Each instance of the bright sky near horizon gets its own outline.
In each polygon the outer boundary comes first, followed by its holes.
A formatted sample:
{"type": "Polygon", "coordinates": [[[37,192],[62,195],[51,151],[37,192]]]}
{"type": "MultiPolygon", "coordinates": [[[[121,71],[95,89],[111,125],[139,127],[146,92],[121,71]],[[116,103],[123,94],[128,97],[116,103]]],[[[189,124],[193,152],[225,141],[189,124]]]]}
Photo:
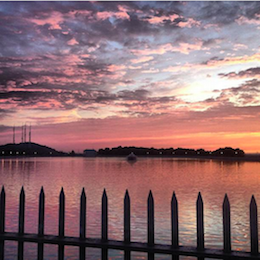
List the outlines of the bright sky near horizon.
{"type": "Polygon", "coordinates": [[[16,125],[16,143],[21,141],[21,124],[32,124],[32,141],[66,151],[119,146],[172,147],[215,149],[225,146],[242,149],[248,152],[260,152],[260,2],[127,2],[0,2],[0,144],[13,142],[12,127],[16,125]]]}

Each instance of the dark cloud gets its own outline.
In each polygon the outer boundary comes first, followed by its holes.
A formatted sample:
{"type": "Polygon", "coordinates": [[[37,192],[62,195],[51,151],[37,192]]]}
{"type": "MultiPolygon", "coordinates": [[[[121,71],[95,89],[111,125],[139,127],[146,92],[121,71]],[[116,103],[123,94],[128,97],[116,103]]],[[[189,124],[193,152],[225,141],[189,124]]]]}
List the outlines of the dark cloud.
{"type": "Polygon", "coordinates": [[[203,47],[211,47],[216,45],[220,43],[223,39],[217,38],[210,38],[212,39],[204,40],[203,43],[203,47]]]}
{"type": "Polygon", "coordinates": [[[238,2],[229,2],[224,1],[220,2],[203,2],[199,13],[197,14],[200,19],[203,20],[209,21],[210,23],[217,24],[222,26],[234,22],[241,14],[241,4],[238,2]]]}
{"type": "MultiPolygon", "coordinates": [[[[210,99],[211,104],[212,103],[216,102],[218,108],[219,105],[225,105],[237,107],[258,106],[259,106],[260,90],[260,81],[255,79],[253,80],[249,80],[242,84],[238,87],[229,88],[221,90],[220,93],[219,97],[218,97],[214,100],[210,99]]],[[[229,108],[227,108],[227,113],[229,112],[229,108]]]]}
{"type": "Polygon", "coordinates": [[[256,76],[260,76],[260,67],[257,67],[253,68],[249,68],[249,69],[237,72],[230,72],[226,74],[222,73],[219,74],[219,76],[226,78],[233,79],[233,78],[237,79],[242,78],[251,78],[256,76]]]}
{"type": "MultiPolygon", "coordinates": [[[[151,73],[151,83],[150,91],[139,88],[144,77],[139,71],[148,70],[145,64],[136,65],[139,69],[129,70],[130,62],[139,58],[132,50],[155,50],[150,54],[154,62],[154,71],[163,71],[163,63],[168,64],[171,60],[182,62],[177,51],[173,53],[170,46],[175,47],[189,45],[191,40],[195,39],[203,45],[189,51],[198,51],[205,46],[208,50],[224,40],[215,32],[201,39],[194,33],[194,28],[190,25],[183,29],[178,25],[188,23],[196,22],[204,24],[195,30],[201,30],[205,24],[217,24],[223,26],[230,24],[241,16],[254,17],[260,10],[259,3],[229,2],[108,2],[4,2],[0,2],[0,99],[19,107],[35,107],[39,104],[48,107],[60,109],[70,109],[78,106],[83,108],[92,107],[96,104],[111,104],[117,102],[128,108],[159,106],[165,110],[169,104],[179,101],[176,97],[169,95],[170,91],[169,86],[161,86],[151,73]],[[152,23],[148,21],[153,17],[163,17],[164,21],[152,23]],[[163,97],[156,97],[152,91],[163,93],[163,97]],[[177,16],[174,20],[168,19],[172,14],[177,16]],[[113,14],[121,12],[122,17],[113,14]],[[169,60],[163,54],[171,56],[169,60]],[[121,84],[127,88],[123,90],[121,84]],[[164,52],[163,48],[170,49],[164,52]],[[128,89],[129,85],[133,90],[128,89]]],[[[252,81],[243,86],[222,93],[220,102],[229,102],[229,95],[238,93],[239,97],[244,100],[251,100],[246,91],[253,92],[253,85],[259,82],[252,81]]],[[[236,77],[254,77],[260,74],[260,68],[253,68],[237,73],[220,74],[220,76],[229,78],[236,77]]],[[[218,53],[212,53],[213,58],[202,63],[206,65],[213,61],[223,61],[218,53]]],[[[192,64],[202,62],[196,60],[197,56],[192,55],[192,64]]],[[[207,103],[215,103],[210,98],[207,103]]],[[[184,60],[188,65],[189,60],[184,60]]]]}
{"type": "Polygon", "coordinates": [[[130,18],[129,20],[118,20],[117,24],[117,28],[120,29],[121,32],[132,35],[156,35],[158,32],[159,34],[159,28],[157,28],[149,23],[148,21],[144,20],[140,20],[137,15],[133,14],[129,14],[130,18]]]}

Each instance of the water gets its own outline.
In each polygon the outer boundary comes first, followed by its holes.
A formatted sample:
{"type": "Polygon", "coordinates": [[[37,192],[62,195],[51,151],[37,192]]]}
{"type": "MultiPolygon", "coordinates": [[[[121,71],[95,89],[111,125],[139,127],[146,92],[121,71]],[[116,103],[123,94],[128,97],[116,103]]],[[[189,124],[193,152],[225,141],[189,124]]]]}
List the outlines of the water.
{"type": "MultiPolygon", "coordinates": [[[[23,158],[19,159],[0,159],[0,185],[5,185],[6,195],[6,231],[16,232],[18,227],[18,203],[21,186],[24,186],[26,198],[25,232],[32,233],[37,233],[38,216],[38,196],[42,185],[44,187],[46,212],[45,219],[45,233],[58,235],[58,203],[60,190],[63,186],[65,193],[65,235],[72,236],[78,236],[79,230],[79,202],[82,188],[85,187],[87,198],[87,237],[101,237],[101,198],[104,187],[106,188],[108,199],[109,231],[109,239],[123,240],[123,202],[125,190],[128,189],[131,200],[131,216],[132,240],[145,242],[147,237],[146,229],[147,225],[147,198],[150,189],[153,193],[155,206],[155,242],[171,244],[170,203],[173,191],[175,191],[179,205],[180,244],[196,246],[196,201],[199,190],[202,194],[204,204],[205,242],[205,247],[222,248],[222,206],[224,195],[228,194],[231,206],[232,249],[250,251],[249,206],[252,193],[254,194],[257,202],[260,201],[260,163],[254,162],[236,162],[189,159],[173,159],[165,158],[141,159],[134,163],[129,163],[123,158],[23,158]]],[[[17,242],[6,242],[6,259],[15,259],[17,251],[17,242]]],[[[37,249],[35,244],[25,243],[25,259],[36,259],[37,249]]],[[[57,259],[57,245],[45,245],[45,259],[57,259]]],[[[65,247],[65,259],[78,259],[78,248],[72,247],[65,247]]],[[[100,259],[100,249],[87,249],[87,259],[100,259]]],[[[109,250],[110,259],[123,259],[123,251],[109,250]]],[[[131,259],[146,259],[146,253],[133,253],[131,259]]],[[[157,259],[172,259],[168,256],[157,255],[157,259]]]]}

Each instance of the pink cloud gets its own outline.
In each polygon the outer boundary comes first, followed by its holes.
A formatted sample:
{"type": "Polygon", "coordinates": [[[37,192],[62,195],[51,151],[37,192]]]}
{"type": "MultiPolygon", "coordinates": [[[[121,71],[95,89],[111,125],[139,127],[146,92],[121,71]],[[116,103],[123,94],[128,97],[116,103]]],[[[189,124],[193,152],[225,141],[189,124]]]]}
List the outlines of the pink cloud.
{"type": "Polygon", "coordinates": [[[158,16],[153,16],[148,18],[144,18],[144,20],[145,20],[152,24],[161,24],[167,21],[175,22],[176,19],[181,19],[185,20],[183,21],[176,22],[176,26],[178,26],[182,28],[187,27],[185,28],[190,28],[195,26],[197,27],[201,25],[201,22],[194,20],[196,19],[190,18],[185,18],[182,16],[175,14],[171,14],[173,15],[165,16],[166,15],[158,16]]]}
{"type": "Polygon", "coordinates": [[[190,28],[194,26],[198,26],[197,27],[201,25],[201,22],[197,21],[192,18],[188,18],[187,21],[183,22],[182,21],[178,23],[178,26],[182,28],[187,27],[185,28],[190,28]]]}
{"type": "Polygon", "coordinates": [[[64,18],[62,14],[61,13],[57,11],[52,11],[48,17],[37,17],[28,19],[29,21],[42,26],[46,24],[50,24],[50,28],[48,29],[57,29],[61,30],[62,29],[60,25],[64,22],[64,18]]]}
{"type": "Polygon", "coordinates": [[[99,20],[103,20],[107,19],[111,17],[115,17],[115,18],[124,20],[125,19],[129,20],[130,18],[126,11],[112,12],[106,11],[102,11],[104,12],[97,12],[96,14],[96,18],[99,20]]]}
{"type": "Polygon", "coordinates": [[[140,57],[136,59],[132,59],[131,62],[135,64],[140,63],[142,63],[150,61],[154,59],[152,56],[142,56],[144,57],[140,57]]]}
{"type": "Polygon", "coordinates": [[[113,65],[115,64],[108,66],[108,70],[112,72],[115,72],[119,70],[123,70],[127,67],[124,65],[113,65]]]}
{"type": "Polygon", "coordinates": [[[67,44],[72,46],[75,45],[79,44],[79,42],[74,38],[73,38],[67,42],[67,44]]]}
{"type": "Polygon", "coordinates": [[[160,72],[159,69],[151,68],[148,70],[143,70],[142,73],[159,73],[160,72]]]}
{"type": "Polygon", "coordinates": [[[259,21],[260,16],[258,15],[256,15],[255,18],[251,19],[248,18],[244,16],[242,16],[237,19],[236,18],[236,22],[240,25],[247,24],[256,25],[260,25],[260,19],[259,21]]]}
{"type": "Polygon", "coordinates": [[[180,17],[179,15],[175,14],[167,16],[155,16],[148,18],[145,19],[148,21],[150,22],[148,23],[155,24],[162,23],[166,20],[169,20],[173,22],[176,19],[180,17]]]}
{"type": "Polygon", "coordinates": [[[188,54],[193,51],[204,49],[206,49],[207,48],[203,47],[203,42],[199,39],[195,39],[197,40],[193,43],[189,43],[183,42],[179,43],[179,45],[173,45],[170,43],[163,44],[158,46],[155,48],[151,48],[136,50],[134,49],[130,51],[135,55],[151,55],[153,54],[160,55],[164,54],[168,52],[179,52],[184,54],[188,54]]]}

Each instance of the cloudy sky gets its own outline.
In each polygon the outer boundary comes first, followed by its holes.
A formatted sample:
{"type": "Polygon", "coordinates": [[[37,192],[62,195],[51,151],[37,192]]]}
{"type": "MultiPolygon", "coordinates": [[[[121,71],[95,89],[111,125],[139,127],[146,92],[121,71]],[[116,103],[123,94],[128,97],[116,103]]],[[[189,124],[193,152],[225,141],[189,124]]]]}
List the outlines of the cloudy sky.
{"type": "Polygon", "coordinates": [[[15,2],[0,2],[0,145],[12,141],[12,127],[16,125],[16,143],[21,141],[20,126],[25,123],[32,126],[32,141],[66,151],[73,150],[80,151],[86,148],[99,148],[130,145],[152,147],[180,147],[214,149],[225,146],[239,147],[247,152],[260,152],[260,2],[15,2]]]}

